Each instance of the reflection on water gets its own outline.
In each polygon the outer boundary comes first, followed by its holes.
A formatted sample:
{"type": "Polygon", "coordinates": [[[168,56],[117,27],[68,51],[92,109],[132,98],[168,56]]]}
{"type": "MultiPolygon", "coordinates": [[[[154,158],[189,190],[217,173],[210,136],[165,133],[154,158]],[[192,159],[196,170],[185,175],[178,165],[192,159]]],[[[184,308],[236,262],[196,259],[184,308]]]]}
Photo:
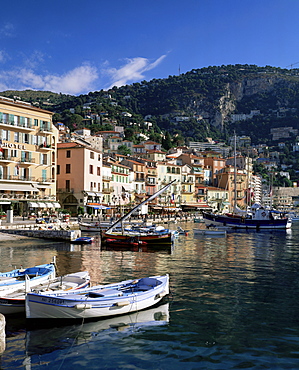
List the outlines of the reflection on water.
{"type": "Polygon", "coordinates": [[[221,369],[242,368],[265,369],[299,369],[298,342],[299,334],[297,297],[299,292],[299,227],[295,224],[291,231],[264,232],[229,232],[225,238],[206,237],[194,238],[192,231],[194,224],[190,223],[181,226],[190,230],[188,236],[180,236],[170,251],[127,251],[105,250],[98,241],[90,245],[74,245],[29,239],[13,245],[9,243],[0,243],[0,271],[6,271],[15,266],[30,266],[51,261],[53,256],[57,256],[58,273],[62,274],[89,269],[93,283],[106,283],[144,276],[169,273],[171,294],[168,307],[169,313],[165,324],[144,326],[147,321],[153,323],[152,319],[141,321],[123,316],[116,318],[116,326],[107,320],[59,327],[54,324],[48,333],[44,329],[26,330],[24,319],[8,318],[6,352],[1,356],[0,367],[7,369],[22,368],[32,366],[69,369],[78,367],[120,369],[126,368],[145,369],[221,369]]]}

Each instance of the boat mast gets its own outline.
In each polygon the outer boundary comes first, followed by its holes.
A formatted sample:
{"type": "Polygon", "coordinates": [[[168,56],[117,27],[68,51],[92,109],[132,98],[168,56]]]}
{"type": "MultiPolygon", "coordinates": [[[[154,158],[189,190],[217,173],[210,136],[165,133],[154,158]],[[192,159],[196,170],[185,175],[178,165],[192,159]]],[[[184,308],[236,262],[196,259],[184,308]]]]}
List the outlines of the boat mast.
{"type": "Polygon", "coordinates": [[[237,171],[236,154],[236,133],[234,133],[234,196],[233,213],[236,209],[237,203],[237,171]]]}

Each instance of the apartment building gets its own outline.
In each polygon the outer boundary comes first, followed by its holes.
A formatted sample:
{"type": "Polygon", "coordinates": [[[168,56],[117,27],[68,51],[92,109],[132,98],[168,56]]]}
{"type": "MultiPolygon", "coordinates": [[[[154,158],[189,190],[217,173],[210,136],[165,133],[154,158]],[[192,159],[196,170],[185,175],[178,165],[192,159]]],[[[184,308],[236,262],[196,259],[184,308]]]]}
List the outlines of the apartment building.
{"type": "Polygon", "coordinates": [[[39,213],[52,210],[61,207],[56,200],[56,148],[58,137],[58,131],[52,123],[52,117],[53,113],[33,106],[29,103],[15,100],[4,97],[0,97],[0,211],[6,211],[12,208],[15,215],[26,215],[30,213],[39,213]]]}
{"type": "Polygon", "coordinates": [[[78,210],[78,207],[84,207],[84,211],[86,212],[88,207],[93,207],[95,208],[101,204],[102,198],[102,153],[88,145],[83,145],[82,143],[72,142],[66,143],[58,143],[57,148],[57,197],[64,208],[69,210],[71,214],[77,214],[78,210]]]}

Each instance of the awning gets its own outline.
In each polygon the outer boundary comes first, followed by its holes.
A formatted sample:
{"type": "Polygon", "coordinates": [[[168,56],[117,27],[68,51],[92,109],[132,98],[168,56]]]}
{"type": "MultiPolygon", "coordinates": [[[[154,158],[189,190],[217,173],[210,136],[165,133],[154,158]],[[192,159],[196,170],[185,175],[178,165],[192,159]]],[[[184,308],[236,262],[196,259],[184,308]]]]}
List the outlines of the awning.
{"type": "Polygon", "coordinates": [[[38,207],[39,208],[46,208],[46,204],[41,202],[39,202],[37,203],[38,207]]]}
{"type": "Polygon", "coordinates": [[[31,208],[38,208],[38,206],[39,208],[38,203],[34,202],[28,202],[28,207],[31,208]]]}
{"type": "Polygon", "coordinates": [[[61,208],[61,205],[59,203],[55,202],[56,203],[53,203],[54,208],[61,208]]]}
{"type": "Polygon", "coordinates": [[[50,189],[53,187],[49,185],[38,184],[37,183],[36,188],[43,188],[50,189]]]}
{"type": "Polygon", "coordinates": [[[106,209],[110,209],[109,207],[102,205],[98,203],[88,203],[87,206],[90,207],[94,208],[95,209],[103,209],[101,210],[106,209]]]}
{"type": "Polygon", "coordinates": [[[97,193],[92,191],[85,191],[85,193],[89,196],[96,196],[97,193]]]}
{"type": "Polygon", "coordinates": [[[30,184],[20,184],[10,183],[12,184],[4,183],[0,183],[0,190],[18,191],[29,191],[38,192],[39,190],[34,187],[30,184]]]}
{"type": "Polygon", "coordinates": [[[0,205],[8,204],[12,204],[11,203],[10,201],[0,201],[0,205]]]}
{"type": "Polygon", "coordinates": [[[47,202],[45,203],[47,208],[54,208],[54,204],[49,202],[47,202]]]}

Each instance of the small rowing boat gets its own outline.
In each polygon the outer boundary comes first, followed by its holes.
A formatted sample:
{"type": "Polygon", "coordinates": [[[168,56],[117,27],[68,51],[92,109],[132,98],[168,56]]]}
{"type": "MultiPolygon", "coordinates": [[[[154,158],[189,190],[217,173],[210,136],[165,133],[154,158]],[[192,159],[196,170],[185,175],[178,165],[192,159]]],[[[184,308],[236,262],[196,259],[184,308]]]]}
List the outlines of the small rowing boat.
{"type": "Polygon", "coordinates": [[[35,286],[46,282],[50,279],[55,278],[55,266],[53,261],[53,263],[34,266],[35,267],[15,269],[11,271],[3,273],[0,273],[0,295],[5,294],[21,289],[25,289],[25,281],[27,280],[26,284],[30,288],[35,286]]]}
{"type": "MultiPolygon", "coordinates": [[[[83,271],[69,274],[52,279],[47,281],[47,282],[33,287],[32,292],[38,293],[43,292],[48,292],[59,291],[57,292],[70,291],[75,290],[87,287],[90,282],[90,277],[87,271],[83,271]]],[[[25,286],[25,289],[21,289],[11,293],[5,294],[0,294],[0,313],[5,314],[14,314],[16,313],[25,312],[25,300],[27,292],[31,289],[25,286]]]]}
{"type": "Polygon", "coordinates": [[[26,319],[77,319],[100,318],[130,313],[148,308],[158,303],[165,296],[169,293],[169,275],[155,276],[132,280],[123,281],[115,284],[96,286],[75,292],[53,293],[28,293],[26,297],[26,319]]]}

